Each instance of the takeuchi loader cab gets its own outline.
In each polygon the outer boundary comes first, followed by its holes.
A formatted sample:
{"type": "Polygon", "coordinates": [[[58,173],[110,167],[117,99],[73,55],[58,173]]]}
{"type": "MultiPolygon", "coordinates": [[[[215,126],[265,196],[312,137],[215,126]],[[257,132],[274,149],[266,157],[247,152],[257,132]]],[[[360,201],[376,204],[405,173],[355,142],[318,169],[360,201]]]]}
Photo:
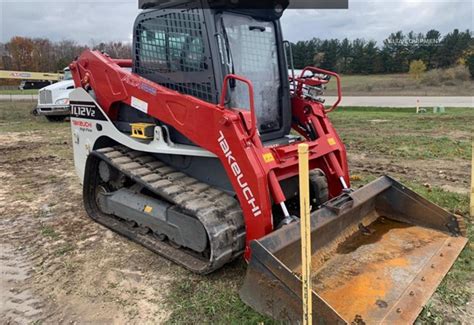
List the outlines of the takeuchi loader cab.
{"type": "Polygon", "coordinates": [[[335,73],[308,66],[297,76],[293,75],[291,48],[283,39],[279,20],[288,3],[280,1],[258,6],[225,1],[139,1],[141,11],[134,24],[132,60],[118,60],[96,51],[86,51],[70,65],[76,88],[70,95],[72,131],[75,167],[82,183],[85,209],[94,220],[196,273],[207,274],[242,256],[250,264],[240,298],[258,311],[279,320],[293,322],[301,320],[301,267],[299,221],[298,144],[307,143],[309,150],[314,317],[317,323],[390,323],[413,322],[466,243],[462,219],[427,201],[387,175],[357,190],[351,189],[345,147],[328,117],[341,100],[340,77],[335,73]],[[324,104],[324,88],[331,78],[338,84],[338,100],[330,106],[324,104]]]}
{"type": "MultiPolygon", "coordinates": [[[[229,74],[244,76],[252,81],[254,89],[254,103],[256,110],[258,128],[262,141],[281,139],[290,134],[291,124],[291,112],[288,71],[279,19],[281,14],[270,10],[235,9],[231,11],[217,10],[201,10],[199,3],[185,3],[180,6],[187,9],[167,9],[171,5],[166,3],[159,9],[146,10],[136,19],[134,33],[134,46],[136,53],[133,66],[134,72],[148,79],[174,90],[217,104],[221,96],[224,77],[229,74]]],[[[250,109],[247,84],[230,80],[226,101],[229,106],[250,109]]]]}

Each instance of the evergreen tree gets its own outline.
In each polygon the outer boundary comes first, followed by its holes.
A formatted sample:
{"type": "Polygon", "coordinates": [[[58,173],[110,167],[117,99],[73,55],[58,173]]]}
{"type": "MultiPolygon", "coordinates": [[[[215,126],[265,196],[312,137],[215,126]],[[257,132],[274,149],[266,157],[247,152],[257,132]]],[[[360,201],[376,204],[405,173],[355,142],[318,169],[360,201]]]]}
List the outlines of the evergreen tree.
{"type": "Polygon", "coordinates": [[[346,37],[340,44],[339,54],[338,59],[336,66],[336,70],[341,73],[348,73],[350,72],[349,67],[349,65],[352,59],[352,44],[346,37]]]}

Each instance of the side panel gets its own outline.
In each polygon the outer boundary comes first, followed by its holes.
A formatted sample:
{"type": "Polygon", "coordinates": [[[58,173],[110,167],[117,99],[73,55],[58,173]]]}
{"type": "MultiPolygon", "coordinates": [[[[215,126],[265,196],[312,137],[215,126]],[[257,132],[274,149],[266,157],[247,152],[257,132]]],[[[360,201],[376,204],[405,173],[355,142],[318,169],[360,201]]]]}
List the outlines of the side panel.
{"type": "Polygon", "coordinates": [[[70,94],[71,104],[71,128],[73,144],[74,158],[76,172],[82,183],[84,176],[85,163],[90,152],[96,148],[102,141],[102,146],[109,145],[111,140],[116,144],[121,144],[135,150],[160,154],[185,155],[196,157],[215,158],[216,156],[210,152],[194,146],[180,145],[166,142],[161,129],[158,126],[155,130],[155,139],[149,143],[141,142],[119,131],[115,126],[96,101],[82,88],[77,88],[70,94]]]}

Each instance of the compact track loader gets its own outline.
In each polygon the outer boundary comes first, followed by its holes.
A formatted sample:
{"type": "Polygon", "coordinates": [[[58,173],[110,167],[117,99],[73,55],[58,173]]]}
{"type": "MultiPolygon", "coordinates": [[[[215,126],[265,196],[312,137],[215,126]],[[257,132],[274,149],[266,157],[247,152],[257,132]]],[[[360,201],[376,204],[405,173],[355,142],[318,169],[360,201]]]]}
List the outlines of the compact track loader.
{"type": "Polygon", "coordinates": [[[409,323],[414,320],[466,243],[460,218],[427,201],[390,177],[384,176],[357,190],[351,190],[345,148],[328,117],[342,98],[338,74],[309,66],[298,76],[288,76],[288,65],[292,62],[290,49],[283,40],[279,20],[287,4],[282,2],[265,8],[246,9],[219,1],[140,1],[141,11],[134,26],[132,60],[116,60],[98,51],[86,51],[70,65],[76,87],[70,97],[75,167],[82,182],[85,208],[91,218],[196,273],[208,274],[242,255],[250,263],[240,298],[258,311],[280,320],[294,322],[301,320],[300,242],[297,144],[308,143],[309,153],[313,256],[314,318],[317,323],[409,323]],[[331,76],[338,82],[339,100],[329,108],[320,97],[331,76]]]}

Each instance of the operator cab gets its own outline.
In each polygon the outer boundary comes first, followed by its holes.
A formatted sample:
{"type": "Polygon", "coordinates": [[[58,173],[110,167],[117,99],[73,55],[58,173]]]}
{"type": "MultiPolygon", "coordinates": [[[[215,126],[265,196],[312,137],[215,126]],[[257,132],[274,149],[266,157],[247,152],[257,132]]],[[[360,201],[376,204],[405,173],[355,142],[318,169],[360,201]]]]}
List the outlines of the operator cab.
{"type": "MultiPolygon", "coordinates": [[[[224,77],[228,74],[240,75],[251,81],[254,88],[254,97],[258,128],[262,141],[278,141],[289,134],[291,127],[291,112],[288,73],[279,18],[287,4],[277,10],[267,9],[242,9],[212,2],[202,1],[141,1],[140,8],[145,9],[136,19],[134,31],[134,43],[133,72],[168,88],[217,104],[221,95],[224,77]]],[[[247,85],[238,81],[231,80],[228,85],[227,106],[242,109],[249,109],[249,94],[247,85]]],[[[170,128],[174,141],[186,143],[186,139],[170,128]]]]}

